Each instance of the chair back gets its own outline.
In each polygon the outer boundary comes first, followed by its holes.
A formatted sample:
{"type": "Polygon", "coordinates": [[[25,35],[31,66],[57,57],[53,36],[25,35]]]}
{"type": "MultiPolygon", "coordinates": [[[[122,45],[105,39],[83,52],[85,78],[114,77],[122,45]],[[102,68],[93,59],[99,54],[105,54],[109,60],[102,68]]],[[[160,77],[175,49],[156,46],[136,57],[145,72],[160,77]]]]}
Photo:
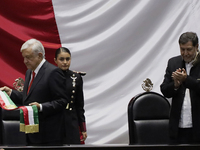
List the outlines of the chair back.
{"type": "Polygon", "coordinates": [[[129,103],[128,106],[128,114],[129,136],[129,143],[130,145],[137,144],[168,144],[169,142],[169,137],[168,128],[169,118],[170,104],[168,100],[166,98],[159,94],[154,92],[146,92],[139,94],[132,98],[129,103]]]}
{"type": "Polygon", "coordinates": [[[1,118],[0,116],[1,122],[1,145],[10,146],[25,146],[26,144],[26,136],[24,132],[20,132],[20,110],[9,110],[0,109],[1,111],[1,118]]]}

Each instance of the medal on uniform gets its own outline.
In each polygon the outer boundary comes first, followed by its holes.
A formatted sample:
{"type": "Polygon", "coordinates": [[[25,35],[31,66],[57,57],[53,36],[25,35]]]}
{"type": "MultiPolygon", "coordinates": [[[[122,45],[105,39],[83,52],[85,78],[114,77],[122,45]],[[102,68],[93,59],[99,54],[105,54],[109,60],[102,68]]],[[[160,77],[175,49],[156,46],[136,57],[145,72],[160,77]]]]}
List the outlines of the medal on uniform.
{"type": "Polygon", "coordinates": [[[76,82],[77,76],[76,78],[74,73],[71,77],[72,81],[73,79],[72,84],[74,88],[76,86],[76,82]]]}

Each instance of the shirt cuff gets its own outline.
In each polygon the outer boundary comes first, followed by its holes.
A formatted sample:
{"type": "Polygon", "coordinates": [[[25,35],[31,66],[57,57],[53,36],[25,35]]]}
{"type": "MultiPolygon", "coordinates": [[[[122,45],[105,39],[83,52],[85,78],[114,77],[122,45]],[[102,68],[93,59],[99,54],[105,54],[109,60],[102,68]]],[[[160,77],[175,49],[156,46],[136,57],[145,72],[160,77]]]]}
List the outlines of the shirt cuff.
{"type": "Polygon", "coordinates": [[[38,104],[40,105],[40,109],[39,112],[42,112],[42,104],[38,104]]]}

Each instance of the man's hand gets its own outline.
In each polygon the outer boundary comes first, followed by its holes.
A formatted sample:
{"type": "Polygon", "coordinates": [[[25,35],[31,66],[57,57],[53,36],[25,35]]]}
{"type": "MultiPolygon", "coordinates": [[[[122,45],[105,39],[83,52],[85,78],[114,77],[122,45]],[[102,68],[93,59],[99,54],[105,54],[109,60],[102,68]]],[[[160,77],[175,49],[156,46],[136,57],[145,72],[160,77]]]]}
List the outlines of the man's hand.
{"type": "Polygon", "coordinates": [[[5,86],[0,88],[1,91],[5,91],[9,97],[11,95],[12,89],[8,88],[10,87],[5,86]]]}
{"type": "Polygon", "coordinates": [[[36,105],[38,109],[39,112],[40,110],[40,104],[36,102],[33,102],[29,104],[29,106],[36,105]]]}
{"type": "Polygon", "coordinates": [[[178,69],[174,72],[172,73],[172,77],[174,81],[174,84],[175,88],[179,88],[180,85],[186,80],[187,76],[186,70],[184,68],[180,69],[181,68],[178,69]]]}

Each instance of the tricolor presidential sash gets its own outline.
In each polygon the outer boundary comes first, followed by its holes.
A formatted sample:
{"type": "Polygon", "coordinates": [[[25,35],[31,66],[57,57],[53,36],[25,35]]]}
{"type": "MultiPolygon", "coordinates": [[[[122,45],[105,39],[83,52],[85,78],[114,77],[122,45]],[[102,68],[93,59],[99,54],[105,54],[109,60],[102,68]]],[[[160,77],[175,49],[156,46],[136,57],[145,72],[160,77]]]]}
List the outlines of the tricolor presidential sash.
{"type": "Polygon", "coordinates": [[[31,105],[33,106],[21,106],[20,109],[20,131],[23,132],[28,133],[32,133],[39,132],[39,123],[38,114],[38,110],[36,105],[31,105]]]}
{"type": "Polygon", "coordinates": [[[14,103],[6,93],[7,92],[4,92],[0,91],[0,104],[1,108],[8,110],[12,110],[17,109],[17,107],[14,103]]]}
{"type": "Polygon", "coordinates": [[[39,123],[38,114],[38,110],[36,105],[28,106],[23,106],[17,107],[14,103],[6,93],[7,92],[1,91],[0,92],[0,107],[6,110],[11,110],[20,109],[20,130],[21,132],[30,133],[34,133],[39,132],[39,123]]]}

